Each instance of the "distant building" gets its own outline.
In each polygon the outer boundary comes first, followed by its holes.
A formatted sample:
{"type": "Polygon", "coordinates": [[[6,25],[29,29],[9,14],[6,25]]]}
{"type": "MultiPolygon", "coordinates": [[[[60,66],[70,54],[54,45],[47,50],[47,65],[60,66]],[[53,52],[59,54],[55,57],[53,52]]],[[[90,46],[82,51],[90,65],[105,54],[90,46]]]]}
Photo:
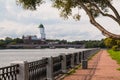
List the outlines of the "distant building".
{"type": "Polygon", "coordinates": [[[45,29],[43,25],[44,24],[40,24],[38,28],[40,29],[41,39],[43,41],[45,41],[46,38],[45,33],[45,29]]]}
{"type": "Polygon", "coordinates": [[[24,44],[43,44],[45,42],[41,41],[41,39],[38,39],[36,35],[32,36],[30,35],[26,35],[28,36],[24,36],[22,37],[24,44]]]}
{"type": "Polygon", "coordinates": [[[40,32],[41,38],[39,38],[35,35],[30,35],[24,36],[22,37],[24,44],[45,44],[46,43],[45,40],[46,39],[45,34],[45,30],[43,24],[40,24],[38,28],[39,28],[40,32]]]}

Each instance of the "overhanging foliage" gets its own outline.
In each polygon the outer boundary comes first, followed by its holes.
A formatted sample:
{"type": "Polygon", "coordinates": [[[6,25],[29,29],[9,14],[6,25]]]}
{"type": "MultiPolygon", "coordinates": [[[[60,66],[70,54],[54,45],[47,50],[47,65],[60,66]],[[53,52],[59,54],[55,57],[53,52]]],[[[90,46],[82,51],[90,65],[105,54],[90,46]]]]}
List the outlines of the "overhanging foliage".
{"type": "MultiPolygon", "coordinates": [[[[98,16],[101,15],[105,17],[108,17],[112,19],[120,25],[120,17],[119,13],[112,4],[112,0],[51,0],[53,4],[52,5],[59,10],[60,10],[60,16],[68,19],[70,15],[71,16],[73,15],[72,12],[73,9],[78,8],[78,10],[83,9],[87,14],[90,20],[91,24],[92,24],[102,32],[102,34],[106,36],[107,37],[118,39],[120,39],[120,35],[112,33],[105,29],[104,26],[103,26],[95,20],[96,17],[100,17],[98,16]],[[110,14],[108,10],[108,9],[112,10],[114,14],[110,14]]],[[[41,5],[42,3],[46,1],[47,0],[17,0],[17,3],[23,6],[24,9],[36,10],[36,7],[41,5]]],[[[81,15],[79,13],[79,12],[77,13],[72,17],[76,20],[80,20],[81,15]]]]}

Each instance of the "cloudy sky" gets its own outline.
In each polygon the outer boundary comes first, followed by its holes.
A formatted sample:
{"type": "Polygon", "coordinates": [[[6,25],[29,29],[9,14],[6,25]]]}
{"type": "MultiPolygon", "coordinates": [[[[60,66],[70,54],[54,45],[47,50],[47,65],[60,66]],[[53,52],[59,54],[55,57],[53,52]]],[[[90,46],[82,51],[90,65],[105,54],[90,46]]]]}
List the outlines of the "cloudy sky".
{"type": "MultiPolygon", "coordinates": [[[[17,6],[16,4],[16,0],[0,0],[0,39],[2,39],[6,37],[10,37],[15,38],[19,37],[19,38],[23,35],[36,35],[39,37],[40,37],[40,33],[38,28],[39,24],[43,24],[45,28],[46,36],[49,39],[63,39],[71,41],[76,40],[96,40],[100,39],[105,38],[98,29],[93,26],[89,23],[89,19],[87,17],[85,12],[84,11],[80,11],[80,13],[82,16],[80,21],[76,21],[71,18],[68,20],[64,20],[63,18],[59,17],[59,12],[57,9],[53,8],[52,8],[50,3],[46,3],[42,5],[35,11],[24,10],[21,6],[17,6]]],[[[106,26],[105,28],[114,33],[120,34],[120,29],[119,25],[115,22],[108,18],[105,18],[101,17],[96,19],[103,25],[106,26]]],[[[119,13],[120,11],[119,7],[120,5],[120,1],[118,0],[114,0],[114,4],[113,4],[117,9],[119,13]]],[[[76,12],[75,10],[74,15],[76,12]]]]}

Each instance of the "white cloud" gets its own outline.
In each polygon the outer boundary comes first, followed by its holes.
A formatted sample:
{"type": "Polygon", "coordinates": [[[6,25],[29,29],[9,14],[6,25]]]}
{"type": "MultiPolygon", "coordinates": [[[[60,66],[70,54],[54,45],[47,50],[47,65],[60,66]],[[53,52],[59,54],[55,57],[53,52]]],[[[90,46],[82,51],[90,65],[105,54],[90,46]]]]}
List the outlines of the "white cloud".
{"type": "Polygon", "coordinates": [[[105,18],[101,17],[103,18],[98,18],[97,21],[104,26],[104,28],[113,33],[120,34],[120,25],[119,27],[118,23],[113,20],[109,18],[105,18]]]}
{"type": "Polygon", "coordinates": [[[0,30],[1,28],[0,33],[0,38],[4,38],[8,36],[11,37],[22,37],[22,35],[29,35],[30,33],[30,35],[34,34],[32,35],[38,34],[39,30],[37,29],[36,25],[32,24],[28,25],[23,25],[15,22],[9,21],[2,21],[4,22],[0,22],[0,30]]]}
{"type": "Polygon", "coordinates": [[[100,36],[99,37],[95,37],[93,36],[99,35],[101,35],[102,38],[102,36],[101,32],[97,30],[97,29],[87,22],[83,25],[83,24],[79,22],[75,24],[70,25],[72,24],[65,23],[61,25],[59,24],[51,25],[50,27],[49,25],[45,27],[47,28],[46,33],[48,38],[57,38],[62,39],[73,40],[71,39],[75,40],[79,40],[88,39],[86,40],[93,39],[91,40],[97,39],[101,39],[100,36]]]}
{"type": "Polygon", "coordinates": [[[17,17],[20,19],[21,17],[26,18],[33,19],[31,18],[43,20],[58,19],[59,18],[60,20],[59,13],[57,10],[58,9],[52,8],[51,9],[51,4],[47,3],[46,3],[44,4],[43,4],[39,7],[38,7],[36,11],[24,10],[22,10],[18,15],[17,13],[17,17]]]}
{"type": "MultiPolygon", "coordinates": [[[[23,35],[35,35],[40,36],[39,31],[40,30],[36,27],[41,23],[43,23],[45,27],[46,33],[47,38],[54,39],[58,39],[75,40],[86,40],[93,39],[91,40],[104,38],[100,31],[89,23],[89,21],[88,17],[87,17],[85,12],[83,12],[83,10],[79,12],[82,16],[80,21],[77,22],[71,19],[73,18],[68,19],[70,20],[61,20],[63,19],[59,17],[59,12],[57,9],[53,8],[51,8],[51,4],[47,3],[44,4],[39,7],[38,7],[37,11],[35,11],[23,10],[20,6],[16,6],[15,0],[1,0],[0,3],[6,5],[2,5],[2,8],[1,13],[4,13],[4,15],[2,14],[0,14],[1,19],[0,20],[0,38],[4,38],[8,36],[11,37],[20,37],[23,35]]],[[[119,33],[120,31],[119,27],[114,27],[112,26],[116,26],[114,25],[119,26],[112,21],[107,18],[103,19],[103,18],[98,18],[97,20],[99,19],[99,22],[106,26],[105,28],[115,33],[119,33]]],[[[115,7],[119,7],[118,3],[115,7]]],[[[77,9],[76,9],[74,14],[76,13],[77,9]]],[[[118,0],[115,1],[118,2],[116,1],[120,2],[118,0]]],[[[119,10],[120,12],[120,9],[118,9],[119,10]]]]}

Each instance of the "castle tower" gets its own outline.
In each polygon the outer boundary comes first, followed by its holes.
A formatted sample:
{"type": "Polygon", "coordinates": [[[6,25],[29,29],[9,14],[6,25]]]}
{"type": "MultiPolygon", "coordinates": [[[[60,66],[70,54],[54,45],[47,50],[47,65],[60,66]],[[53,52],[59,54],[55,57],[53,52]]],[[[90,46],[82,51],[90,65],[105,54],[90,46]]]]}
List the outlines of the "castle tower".
{"type": "Polygon", "coordinates": [[[38,28],[40,29],[41,39],[41,40],[45,40],[46,39],[45,34],[45,30],[43,24],[40,24],[38,28]]]}

